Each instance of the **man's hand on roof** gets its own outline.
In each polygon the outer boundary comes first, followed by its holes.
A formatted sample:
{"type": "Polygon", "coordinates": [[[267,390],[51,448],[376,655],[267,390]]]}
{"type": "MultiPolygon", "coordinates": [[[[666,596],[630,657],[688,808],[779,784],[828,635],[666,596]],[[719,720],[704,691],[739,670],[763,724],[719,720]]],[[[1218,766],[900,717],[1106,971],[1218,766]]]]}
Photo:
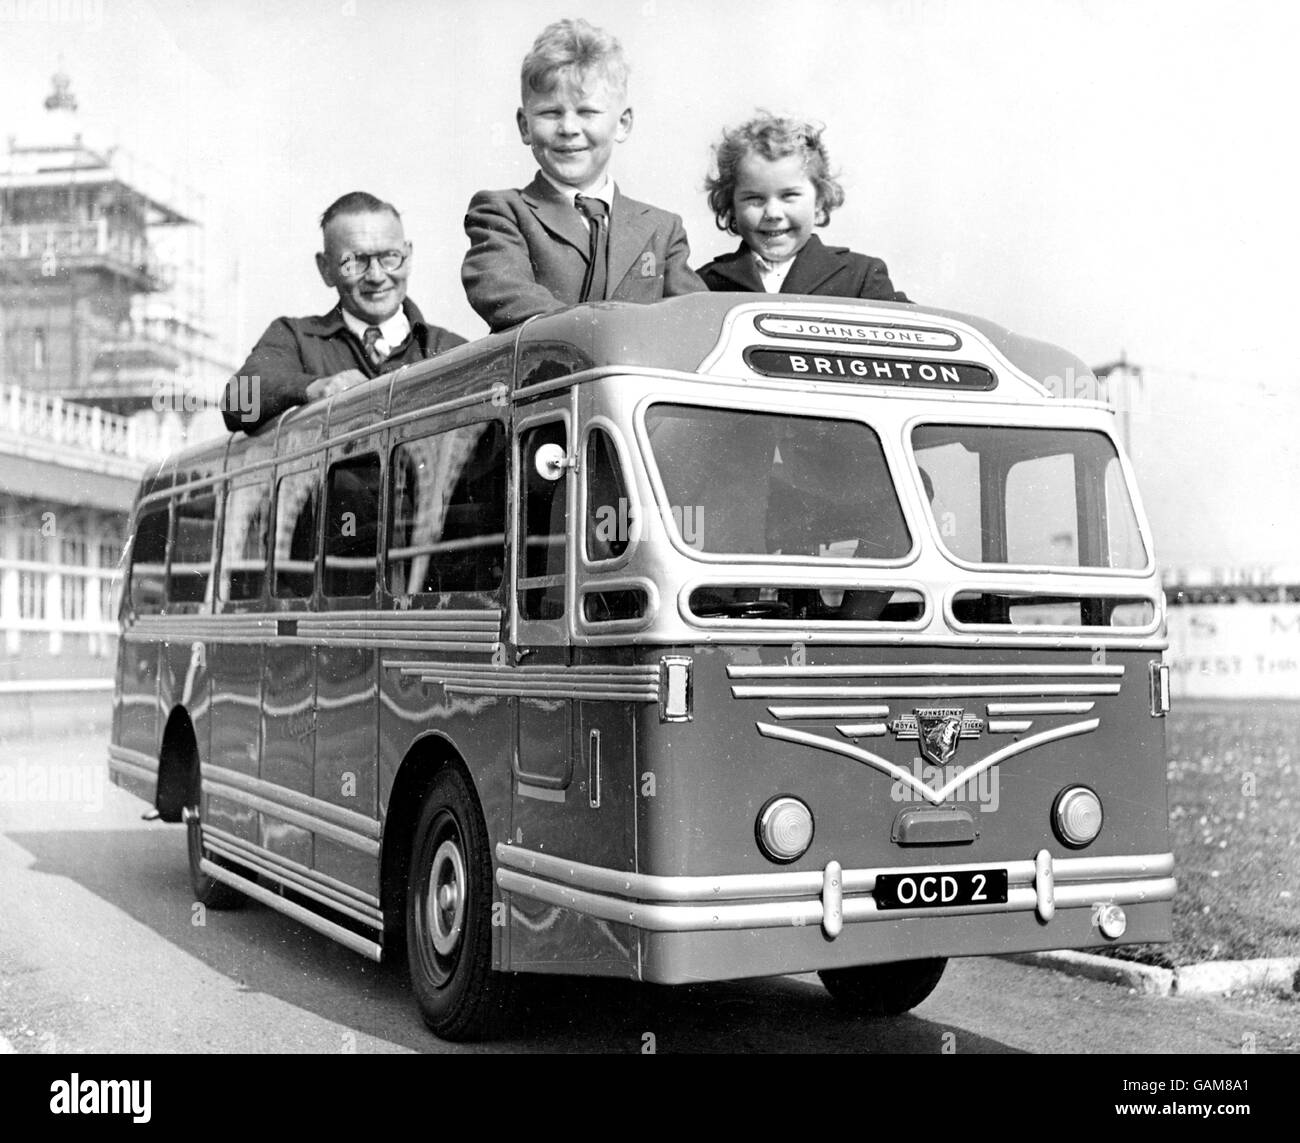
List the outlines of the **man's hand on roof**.
{"type": "Polygon", "coordinates": [[[312,381],[306,388],[306,394],[309,401],[331,397],[367,380],[366,376],[361,370],[353,368],[312,381]]]}

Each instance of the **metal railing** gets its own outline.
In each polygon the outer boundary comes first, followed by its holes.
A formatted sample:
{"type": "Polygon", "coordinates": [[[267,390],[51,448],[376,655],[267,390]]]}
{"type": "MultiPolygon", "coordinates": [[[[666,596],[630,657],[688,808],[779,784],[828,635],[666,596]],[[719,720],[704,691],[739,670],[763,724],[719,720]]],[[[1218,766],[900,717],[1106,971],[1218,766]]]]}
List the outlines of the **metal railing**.
{"type": "Polygon", "coordinates": [[[167,421],[158,422],[149,417],[126,418],[97,408],[26,390],[14,385],[0,388],[0,432],[7,432],[97,454],[146,464],[157,461],[184,443],[184,435],[179,426],[167,421]]]}

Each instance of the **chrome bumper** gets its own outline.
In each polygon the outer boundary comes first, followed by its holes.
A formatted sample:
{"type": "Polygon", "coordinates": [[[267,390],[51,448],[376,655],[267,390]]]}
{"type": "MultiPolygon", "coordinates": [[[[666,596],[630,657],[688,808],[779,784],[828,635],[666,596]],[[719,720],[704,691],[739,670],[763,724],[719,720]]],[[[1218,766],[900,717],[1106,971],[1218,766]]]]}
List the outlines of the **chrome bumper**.
{"type": "Polygon", "coordinates": [[[879,910],[872,896],[879,875],[930,872],[932,867],[899,867],[845,871],[833,860],[822,871],[690,877],[670,877],[630,873],[579,863],[503,843],[496,845],[497,883],[502,889],[603,920],[628,924],[647,931],[680,932],[820,925],[829,939],[838,936],[844,924],[928,917],[1033,912],[1046,924],[1058,910],[1167,901],[1176,893],[1172,854],[1066,858],[1053,858],[1045,849],[1029,860],[966,863],[933,867],[935,872],[1005,869],[1009,878],[1006,903],[879,910]]]}

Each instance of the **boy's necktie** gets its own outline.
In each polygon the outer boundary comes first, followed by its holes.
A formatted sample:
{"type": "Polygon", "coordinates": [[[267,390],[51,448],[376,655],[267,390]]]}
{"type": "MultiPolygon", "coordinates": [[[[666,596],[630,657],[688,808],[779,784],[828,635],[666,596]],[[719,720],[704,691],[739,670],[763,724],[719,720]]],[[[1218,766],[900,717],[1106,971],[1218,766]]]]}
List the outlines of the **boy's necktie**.
{"type": "Polygon", "coordinates": [[[590,196],[576,195],[575,206],[589,219],[589,261],[579,301],[604,300],[606,291],[608,230],[608,206],[604,201],[590,196]]]}
{"type": "Polygon", "coordinates": [[[382,363],[385,357],[377,348],[377,343],[381,337],[381,330],[375,326],[368,326],[364,333],[363,344],[366,355],[371,364],[377,369],[382,363]]]}

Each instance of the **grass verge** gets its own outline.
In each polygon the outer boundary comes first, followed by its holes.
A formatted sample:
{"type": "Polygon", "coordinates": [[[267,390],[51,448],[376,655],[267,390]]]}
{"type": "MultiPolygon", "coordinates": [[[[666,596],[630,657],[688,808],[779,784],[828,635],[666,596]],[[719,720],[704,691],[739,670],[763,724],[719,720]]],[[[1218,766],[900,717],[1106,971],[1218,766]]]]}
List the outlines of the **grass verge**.
{"type": "Polygon", "coordinates": [[[1166,945],[1120,946],[1107,955],[1171,968],[1208,961],[1300,955],[1300,703],[1260,701],[1247,702],[1183,702],[1169,714],[1168,760],[1170,831],[1178,889],[1173,908],[1173,941],[1166,945]]]}

